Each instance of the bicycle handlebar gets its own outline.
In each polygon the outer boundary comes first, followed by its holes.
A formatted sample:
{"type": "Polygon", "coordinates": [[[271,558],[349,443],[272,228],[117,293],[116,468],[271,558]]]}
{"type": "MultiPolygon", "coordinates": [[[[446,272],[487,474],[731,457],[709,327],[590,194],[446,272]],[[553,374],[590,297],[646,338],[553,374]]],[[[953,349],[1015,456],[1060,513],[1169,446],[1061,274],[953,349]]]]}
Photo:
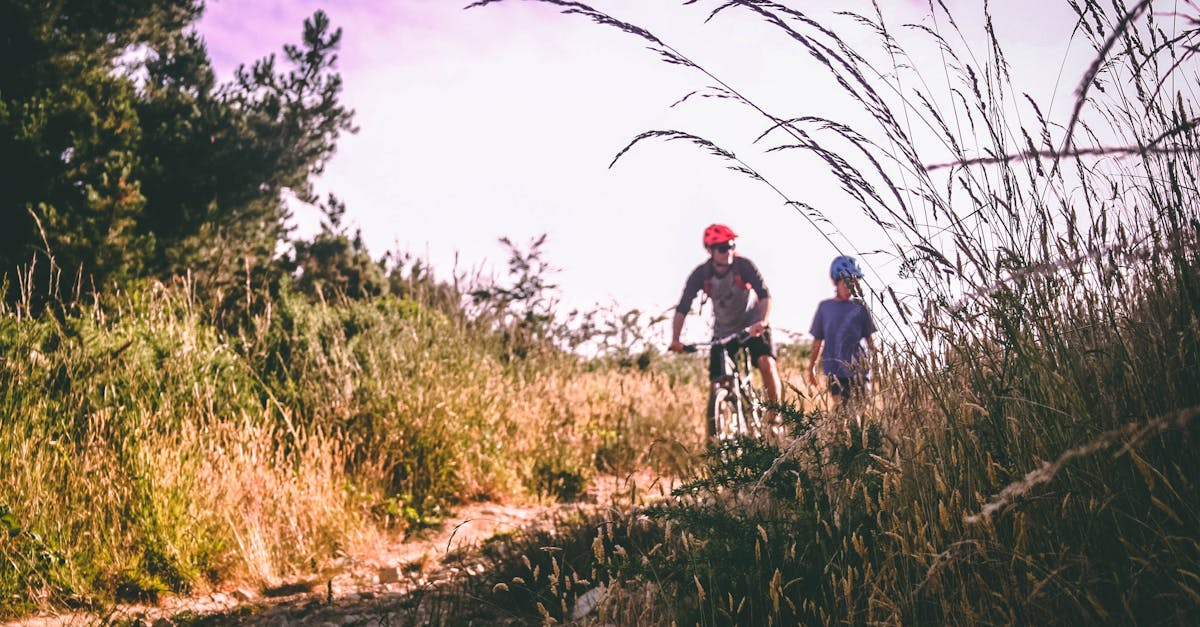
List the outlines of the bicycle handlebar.
{"type": "Polygon", "coordinates": [[[700,342],[683,345],[683,352],[688,353],[693,353],[698,351],[700,347],[724,346],[736,340],[739,344],[747,341],[750,337],[750,326],[741,330],[713,340],[708,342],[700,342]]]}

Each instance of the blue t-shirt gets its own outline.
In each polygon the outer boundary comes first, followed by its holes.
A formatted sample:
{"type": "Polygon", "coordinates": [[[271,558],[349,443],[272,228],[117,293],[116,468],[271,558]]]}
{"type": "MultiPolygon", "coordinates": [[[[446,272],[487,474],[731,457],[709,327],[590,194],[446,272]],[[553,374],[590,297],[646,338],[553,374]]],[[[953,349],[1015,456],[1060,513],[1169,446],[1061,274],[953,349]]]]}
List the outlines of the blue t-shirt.
{"type": "Polygon", "coordinates": [[[877,332],[869,310],[862,304],[854,300],[840,301],[836,299],[827,299],[820,303],[816,312],[810,332],[815,339],[824,341],[821,354],[823,370],[828,375],[843,377],[850,377],[865,373],[866,364],[862,364],[857,373],[851,367],[863,354],[863,340],[877,332]]]}

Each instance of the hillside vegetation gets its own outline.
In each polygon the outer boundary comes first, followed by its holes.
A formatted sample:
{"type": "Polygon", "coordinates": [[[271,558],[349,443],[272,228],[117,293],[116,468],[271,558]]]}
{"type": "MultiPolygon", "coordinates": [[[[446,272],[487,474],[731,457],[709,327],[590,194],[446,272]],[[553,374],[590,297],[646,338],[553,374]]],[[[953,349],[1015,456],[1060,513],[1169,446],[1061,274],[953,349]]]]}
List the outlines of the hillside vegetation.
{"type": "Polygon", "coordinates": [[[343,221],[348,209],[335,195],[318,199],[312,187],[344,133],[355,133],[354,112],[343,105],[337,62],[342,33],[321,10],[297,27],[300,42],[239,67],[230,83],[219,83],[195,23],[204,8],[200,0],[136,0],[96,9],[95,3],[13,0],[0,6],[0,47],[9,61],[0,68],[0,155],[8,170],[0,191],[6,227],[0,235],[0,618],[63,606],[93,608],[239,582],[266,588],[320,570],[331,558],[387,542],[434,521],[456,503],[475,498],[573,499],[595,473],[651,463],[672,467],[699,444],[692,410],[701,404],[693,363],[661,364],[639,344],[650,322],[638,313],[557,316],[536,240],[527,252],[513,247],[513,274],[504,285],[460,277],[435,282],[430,268],[404,254],[371,255],[343,221]],[[291,237],[291,200],[320,208],[322,229],[307,240],[291,237]],[[589,360],[570,351],[588,342],[589,360]]]}
{"type": "Polygon", "coordinates": [[[396,295],[334,303],[314,301],[284,289],[272,297],[254,291],[232,326],[216,325],[185,282],[170,285],[150,284],[38,317],[10,308],[0,318],[0,477],[0,557],[0,615],[12,616],[41,606],[152,599],[161,592],[182,593],[233,580],[266,587],[315,572],[336,556],[403,538],[403,533],[437,519],[456,503],[479,498],[573,498],[597,472],[625,472],[648,463],[668,472],[699,444],[699,421],[692,418],[702,401],[697,367],[575,358],[543,341],[527,340],[516,356],[516,326],[503,332],[484,321],[396,295]]]}
{"type": "MultiPolygon", "coordinates": [[[[720,40],[725,19],[758,18],[809,56],[846,97],[846,120],[817,118],[802,103],[776,110],[735,89],[736,77],[715,74],[651,32],[573,2],[545,1],[623,33],[702,82],[698,92],[762,116],[761,154],[723,147],[747,138],[711,138],[676,130],[648,130],[625,150],[657,139],[686,141],[777,193],[843,252],[859,252],[834,216],[852,206],[868,217],[893,248],[867,256],[869,301],[887,339],[871,402],[841,411],[787,407],[792,434],[781,442],[743,442],[709,454],[707,468],[665,503],[584,524],[568,539],[527,547],[523,560],[497,565],[491,597],[546,622],[580,619],[601,624],[1193,624],[1200,620],[1200,266],[1200,146],[1196,107],[1196,9],[1145,2],[1069,3],[1079,16],[1076,38],[1093,49],[1096,60],[1081,79],[1068,120],[1047,120],[1048,107],[1023,93],[984,5],[983,46],[936,1],[929,4],[932,22],[911,29],[887,23],[881,14],[843,15],[842,30],[792,7],[750,0],[716,4],[708,29],[720,40]],[[756,160],[791,156],[823,165],[805,175],[832,177],[845,193],[846,207],[816,207],[786,190],[806,187],[766,178],[753,167],[756,160]],[[842,38],[852,28],[878,37],[878,55],[842,38]],[[880,282],[876,267],[900,267],[899,281],[880,282]]],[[[779,65],[781,82],[803,74],[779,65]]]]}
{"type": "MultiPolygon", "coordinates": [[[[868,267],[868,301],[884,333],[870,401],[838,412],[792,388],[783,409],[790,432],[785,438],[701,447],[702,364],[631,349],[648,320],[567,316],[556,310],[536,247],[514,251],[509,284],[445,285],[402,259],[372,260],[340,224],[345,207],[329,198],[324,231],[280,261],[250,254],[264,242],[241,240],[242,264],[209,262],[197,285],[174,265],[110,260],[103,289],[65,289],[73,269],[52,252],[73,237],[71,222],[36,227],[40,205],[23,199],[31,219],[21,241],[36,263],[10,275],[0,328],[0,616],[18,616],[45,606],[93,606],[241,580],[265,586],[319,570],[327,560],[425,524],[465,498],[571,498],[595,472],[647,467],[684,478],[684,486],[659,503],[565,523],[552,535],[513,538],[488,550],[489,567],[462,580],[459,601],[438,609],[446,624],[466,623],[481,601],[527,622],[617,624],[1200,624],[1200,196],[1195,44],[1200,16],[1191,3],[1166,15],[1150,2],[1069,3],[1079,16],[1077,39],[1095,51],[1066,120],[1022,92],[989,19],[977,50],[940,2],[931,2],[932,25],[898,30],[879,14],[842,16],[841,25],[879,37],[875,57],[799,10],[760,0],[719,3],[713,25],[735,11],[761,20],[805,52],[844,94],[852,122],[768,109],[647,31],[566,0],[541,0],[620,31],[705,82],[701,92],[762,116],[765,154],[728,150],[717,140],[675,130],[648,130],[625,150],[659,139],[688,141],[776,193],[842,252],[859,253],[868,267]],[[753,161],[799,155],[822,165],[805,175],[830,177],[892,248],[865,256],[832,216],[754,170],[753,161]],[[941,64],[920,63],[904,46],[935,50],[941,64]],[[573,350],[605,337],[618,339],[603,349],[573,350]],[[160,272],[115,282],[142,266],[160,272]],[[875,267],[901,269],[886,283],[875,267]]],[[[328,46],[327,23],[313,23],[311,45],[328,46]]],[[[319,142],[301,171],[320,165],[330,143],[319,142]]]]}

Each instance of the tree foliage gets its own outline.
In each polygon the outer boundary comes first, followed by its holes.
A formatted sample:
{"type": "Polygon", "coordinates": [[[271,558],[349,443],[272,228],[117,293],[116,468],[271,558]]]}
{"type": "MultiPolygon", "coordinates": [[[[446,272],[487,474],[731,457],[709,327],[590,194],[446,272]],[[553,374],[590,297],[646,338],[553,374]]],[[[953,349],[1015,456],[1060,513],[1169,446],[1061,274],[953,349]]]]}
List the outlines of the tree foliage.
{"type": "Polygon", "coordinates": [[[281,62],[273,55],[239,68],[232,83],[217,85],[205,44],[192,26],[204,7],[199,0],[143,0],[100,4],[78,0],[0,0],[0,51],[8,61],[0,71],[0,158],[7,164],[6,185],[0,188],[0,206],[8,226],[0,236],[0,272],[11,274],[38,257],[100,285],[145,276],[162,277],[191,270],[201,286],[220,287],[246,279],[245,272],[277,272],[277,252],[289,234],[288,196],[313,203],[312,181],[333,154],[341,132],[353,132],[353,113],[339,101],[343,81],[335,69],[341,33],[320,10],[305,22],[301,44],[285,46],[281,62]]]}
{"type": "Polygon", "coordinates": [[[321,208],[325,218],[318,233],[310,240],[295,241],[293,254],[284,260],[284,268],[297,276],[297,287],[308,295],[326,299],[333,297],[361,299],[389,292],[389,282],[384,271],[384,263],[372,260],[358,230],[352,237],[344,224],[345,204],[331,194],[321,208]]]}

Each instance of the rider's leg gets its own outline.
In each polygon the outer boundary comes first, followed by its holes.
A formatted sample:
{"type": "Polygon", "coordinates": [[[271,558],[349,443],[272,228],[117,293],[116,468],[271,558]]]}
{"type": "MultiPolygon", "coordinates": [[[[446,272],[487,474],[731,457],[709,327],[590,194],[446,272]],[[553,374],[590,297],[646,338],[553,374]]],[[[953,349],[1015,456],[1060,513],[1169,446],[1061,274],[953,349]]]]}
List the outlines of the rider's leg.
{"type": "Polygon", "coordinates": [[[853,417],[861,428],[861,417],[854,412],[854,405],[861,395],[862,389],[857,380],[853,378],[829,375],[829,388],[834,400],[834,411],[848,420],[853,417]]]}
{"type": "MultiPolygon", "coordinates": [[[[781,382],[775,358],[769,354],[760,356],[757,364],[762,378],[764,391],[768,405],[778,405],[781,395],[781,382]]],[[[764,417],[766,424],[772,424],[778,420],[777,411],[773,408],[769,408],[764,417]]]]}
{"type": "MultiPolygon", "coordinates": [[[[782,393],[782,386],[775,357],[775,348],[769,329],[760,336],[751,338],[746,345],[750,352],[751,360],[760,372],[765,399],[768,404],[775,405],[780,402],[782,393]]],[[[778,423],[778,411],[774,409],[768,409],[762,417],[767,425],[778,423]]]]}
{"type": "Polygon", "coordinates": [[[718,386],[718,382],[711,382],[705,413],[705,441],[711,440],[715,434],[715,417],[716,409],[715,405],[716,397],[716,391],[718,386]]]}
{"type": "Polygon", "coordinates": [[[866,378],[860,374],[849,379],[849,393],[844,406],[847,412],[852,415],[860,430],[862,425],[865,394],[866,378]]]}

